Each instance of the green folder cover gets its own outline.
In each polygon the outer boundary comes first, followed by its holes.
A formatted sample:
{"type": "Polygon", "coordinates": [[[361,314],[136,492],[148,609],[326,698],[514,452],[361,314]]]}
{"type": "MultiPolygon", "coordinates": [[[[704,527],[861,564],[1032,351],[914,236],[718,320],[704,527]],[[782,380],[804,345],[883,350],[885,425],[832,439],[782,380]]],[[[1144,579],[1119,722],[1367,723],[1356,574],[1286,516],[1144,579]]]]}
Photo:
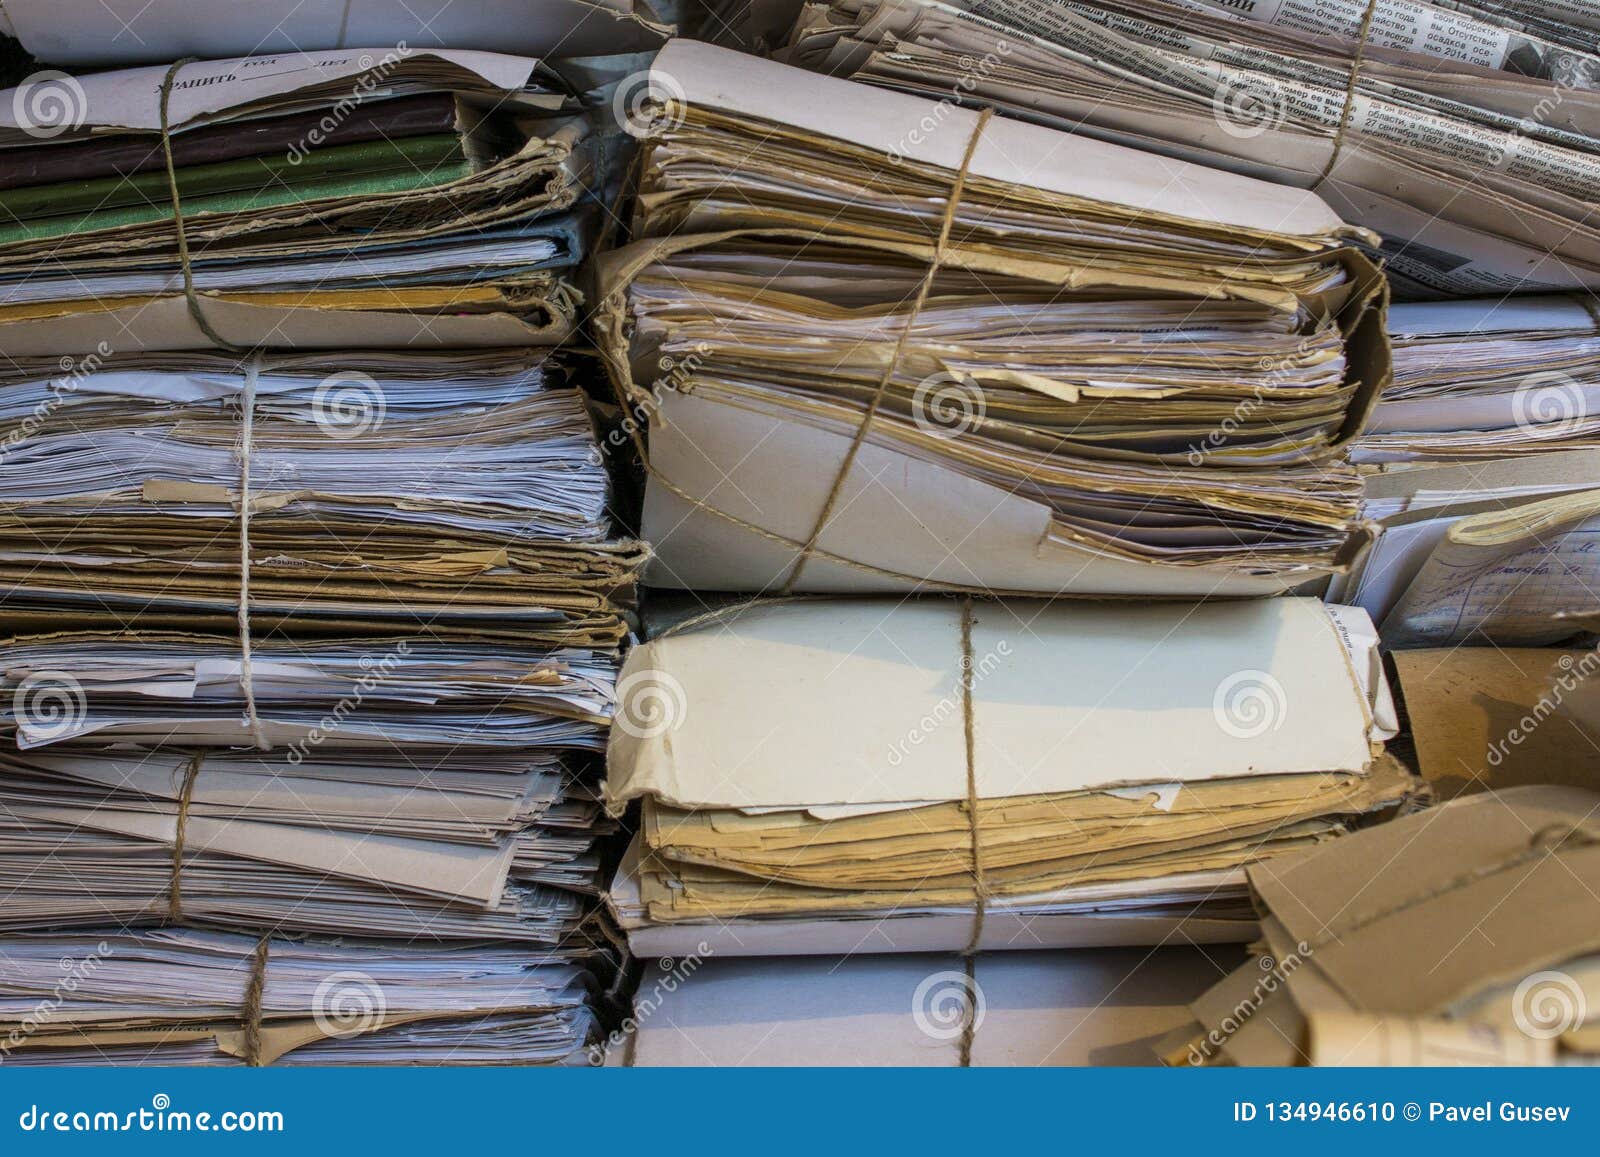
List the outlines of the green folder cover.
{"type": "MultiPolygon", "coordinates": [[[[317,150],[295,165],[282,153],[176,170],[185,217],[208,212],[242,212],[331,197],[369,195],[427,188],[463,178],[473,171],[455,134],[437,134],[395,141],[379,141],[317,150]]],[[[0,192],[0,233],[0,243],[60,237],[171,218],[170,192],[165,171],[124,178],[106,178],[0,192]]]]}

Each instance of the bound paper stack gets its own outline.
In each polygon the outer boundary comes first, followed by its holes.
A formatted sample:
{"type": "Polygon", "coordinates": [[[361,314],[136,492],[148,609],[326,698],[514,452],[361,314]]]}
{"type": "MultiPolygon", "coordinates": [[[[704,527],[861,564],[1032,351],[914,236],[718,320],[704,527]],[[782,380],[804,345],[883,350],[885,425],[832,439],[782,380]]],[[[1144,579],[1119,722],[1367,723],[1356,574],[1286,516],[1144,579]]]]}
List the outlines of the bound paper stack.
{"type": "Polygon", "coordinates": [[[1395,723],[1366,616],[1301,598],[1227,604],[1124,606],[1011,603],[816,601],[763,605],[635,648],[619,682],[619,717],[611,738],[605,800],[614,813],[643,798],[640,835],[608,898],[638,955],[835,953],[1155,943],[1180,932],[1196,942],[1247,939],[1253,926],[1241,869],[1253,861],[1336,836],[1358,819],[1394,808],[1412,791],[1413,780],[1381,753],[1395,723]]]}
{"type": "Polygon", "coordinates": [[[1592,297],[1534,297],[1396,305],[1389,314],[1395,378],[1375,408],[1365,433],[1351,449],[1351,459],[1359,463],[1474,461],[1538,452],[1600,447],[1600,318],[1592,297]]]}
{"type": "Polygon", "coordinates": [[[582,1059],[605,994],[585,973],[616,978],[614,955],[595,916],[604,833],[597,775],[644,547],[613,538],[608,480],[586,401],[557,345],[575,328],[581,299],[572,279],[615,165],[595,94],[627,61],[560,64],[447,48],[412,51],[401,38],[392,49],[313,51],[103,73],[1,96],[0,146],[11,160],[0,180],[0,340],[10,356],[0,392],[0,883],[10,896],[0,928],[17,935],[17,974],[0,985],[30,1008],[55,977],[39,968],[83,938],[136,961],[89,1001],[83,1023],[51,1017],[47,1055],[70,1059],[529,1063],[582,1059]],[[370,980],[389,1016],[326,1027],[318,985],[341,974],[370,980]],[[197,923],[248,935],[187,932],[197,923]]]}
{"type": "Polygon", "coordinates": [[[804,6],[784,58],[833,73],[941,100],[992,107],[1015,117],[1315,191],[1344,216],[1382,234],[1386,269],[1401,290],[1425,296],[1600,287],[1600,232],[1590,212],[1600,192],[1600,65],[1593,5],[1465,4],[1444,0],[1281,0],[1260,4],[1223,0],[833,0],[804,6]]]}
{"type": "Polygon", "coordinates": [[[1600,1052],[1600,857],[1599,794],[1572,787],[1539,786],[1466,797],[1322,848],[1256,865],[1248,876],[1263,917],[1263,937],[1252,960],[1191,1005],[1197,1023],[1165,1040],[1163,1050],[1171,1064],[1422,1066],[1593,1063],[1600,1052]]]}
{"type": "Polygon", "coordinates": [[[552,751],[429,756],[416,749],[385,748],[285,759],[277,753],[226,751],[197,760],[167,751],[97,750],[0,756],[0,878],[9,896],[0,927],[22,929],[141,925],[163,917],[248,929],[398,937],[409,942],[495,938],[556,945],[575,932],[585,911],[584,896],[599,892],[596,837],[608,831],[589,783],[552,751]],[[174,886],[174,848],[184,855],[174,886]]]}
{"type": "MultiPolygon", "coordinates": [[[[0,760],[0,877],[12,898],[0,923],[17,931],[199,921],[245,930],[517,945],[526,964],[557,950],[565,978],[590,938],[579,933],[601,867],[593,842],[608,829],[593,789],[641,547],[608,540],[607,481],[584,405],[550,353],[490,351],[428,355],[255,353],[243,364],[210,354],[112,356],[69,381],[39,382],[22,363],[3,392],[7,454],[0,466],[0,561],[6,643],[0,650],[0,721],[17,749],[0,760]]],[[[505,1061],[549,1029],[507,1021],[505,1061]]],[[[347,949],[354,966],[380,949],[347,949]]],[[[561,1012],[561,1033],[586,1025],[561,1012]]]]}
{"type": "Polygon", "coordinates": [[[0,1059],[7,1065],[214,1065],[269,1064],[449,1065],[584,1063],[581,1046],[594,1032],[594,1014],[586,1002],[586,977],[580,965],[554,952],[531,964],[526,952],[511,948],[266,940],[200,930],[0,936],[0,1059]]]}
{"type": "Polygon", "coordinates": [[[569,83],[539,61],[490,53],[411,49],[400,47],[194,62],[33,82],[0,95],[0,210],[0,340],[11,355],[85,353],[103,343],[120,352],[261,345],[327,348],[556,344],[575,328],[579,299],[569,275],[584,254],[588,195],[606,179],[596,160],[601,144],[569,83]],[[174,227],[174,199],[183,206],[185,241],[174,227]]]}
{"type": "Polygon", "coordinates": [[[674,41],[656,59],[650,81],[658,106],[644,150],[634,244],[602,260],[604,342],[626,402],[651,423],[644,535],[661,547],[654,583],[691,589],[900,590],[925,586],[1012,591],[1143,594],[1273,593],[1341,568],[1359,546],[1357,476],[1336,459],[1389,375],[1381,278],[1345,241],[1357,235],[1315,196],[807,73],[692,42],[674,41]]]}

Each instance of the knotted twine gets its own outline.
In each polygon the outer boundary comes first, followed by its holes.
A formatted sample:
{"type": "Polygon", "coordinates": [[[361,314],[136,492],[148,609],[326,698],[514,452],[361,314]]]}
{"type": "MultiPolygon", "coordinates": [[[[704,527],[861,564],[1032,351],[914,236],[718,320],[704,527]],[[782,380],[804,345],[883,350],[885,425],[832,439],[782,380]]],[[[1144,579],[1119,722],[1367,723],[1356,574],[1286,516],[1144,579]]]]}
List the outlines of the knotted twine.
{"type": "Polygon", "coordinates": [[[967,143],[961,164],[955,175],[945,206],[935,246],[893,350],[846,453],[841,462],[814,525],[781,589],[782,594],[791,594],[831,520],[844,484],[871,429],[907,349],[919,316],[931,293],[938,274],[947,256],[949,241],[979,143],[995,111],[986,108],[979,116],[967,143]]]}
{"type": "Polygon", "coordinates": [[[961,617],[961,651],[960,664],[967,799],[974,898],[973,920],[968,942],[962,953],[966,978],[963,1020],[959,1046],[961,1067],[969,1067],[977,1024],[977,1000],[976,957],[981,948],[989,894],[983,860],[975,750],[974,660],[972,640],[974,617],[973,599],[969,596],[963,599],[961,617]]]}
{"type": "MultiPolygon", "coordinates": [[[[241,662],[240,678],[250,730],[258,750],[270,749],[256,705],[252,674],[252,642],[249,611],[249,588],[251,564],[249,541],[251,462],[253,447],[255,392],[262,364],[261,349],[242,347],[223,338],[207,319],[197,294],[171,139],[170,102],[172,88],[180,68],[197,60],[193,56],[172,63],[161,83],[159,102],[161,140],[182,275],[184,295],[190,316],[207,339],[220,349],[243,356],[244,379],[241,398],[240,437],[236,452],[240,471],[238,506],[240,557],[240,586],[237,615],[241,662]]],[[[180,810],[180,831],[184,821],[184,812],[180,810]]]]}
{"type": "MultiPolygon", "coordinates": [[[[994,113],[988,108],[979,115],[947,197],[934,249],[889,359],[826,496],[810,534],[804,543],[778,598],[748,600],[692,617],[657,636],[662,638],[718,620],[733,617],[753,607],[806,598],[794,594],[794,588],[832,518],[841,490],[867,437],[908,348],[916,324],[947,255],[950,238],[980,139],[994,113]]],[[[968,941],[962,952],[967,978],[967,998],[960,1044],[962,1066],[969,1066],[976,1025],[976,960],[981,945],[988,900],[988,890],[983,863],[975,757],[972,630],[974,618],[972,597],[967,595],[962,602],[960,664],[965,742],[965,765],[975,913],[968,941]]],[[[706,502],[670,487],[698,507],[713,509],[706,502]]],[[[648,464],[648,455],[640,456],[648,464]]]]}
{"type": "MultiPolygon", "coordinates": [[[[990,893],[987,882],[982,843],[979,787],[976,768],[973,628],[976,620],[973,596],[965,596],[961,603],[959,670],[964,740],[966,811],[969,825],[970,871],[973,881],[973,916],[968,939],[961,952],[966,980],[962,1026],[959,1041],[961,1067],[970,1067],[977,1022],[977,1000],[976,958],[981,949],[990,893]]],[[[652,636],[655,641],[735,617],[755,608],[814,601],[825,596],[791,595],[767,599],[745,600],[698,614],[652,636]]]]}
{"type": "MultiPolygon", "coordinates": [[[[255,393],[263,358],[260,349],[240,346],[224,338],[207,319],[197,293],[173,150],[169,110],[171,91],[180,68],[198,59],[191,56],[172,63],[160,86],[159,105],[161,141],[186,303],[190,316],[204,336],[218,348],[245,358],[239,442],[236,450],[240,474],[238,506],[239,525],[240,583],[237,616],[241,661],[240,677],[250,731],[258,749],[270,750],[257,709],[252,676],[252,644],[249,609],[250,552],[249,539],[251,462],[253,447],[255,393]]],[[[257,1068],[262,1062],[262,1010],[269,946],[268,936],[262,936],[255,949],[242,1012],[246,1064],[257,1068]]],[[[186,768],[176,820],[168,898],[168,923],[177,924],[183,920],[181,880],[189,811],[204,756],[195,754],[186,768]]]]}
{"type": "Polygon", "coordinates": [[[1352,115],[1366,49],[1370,36],[1378,0],[1368,0],[1361,22],[1346,86],[1341,113],[1328,160],[1312,186],[1314,190],[1330,177],[1341,156],[1352,115]]]}

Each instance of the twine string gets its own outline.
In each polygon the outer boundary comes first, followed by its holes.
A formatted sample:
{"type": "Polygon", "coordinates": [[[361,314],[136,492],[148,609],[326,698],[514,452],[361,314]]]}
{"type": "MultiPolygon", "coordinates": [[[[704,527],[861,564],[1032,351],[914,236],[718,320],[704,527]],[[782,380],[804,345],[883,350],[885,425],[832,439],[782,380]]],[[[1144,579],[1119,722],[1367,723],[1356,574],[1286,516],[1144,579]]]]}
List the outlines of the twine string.
{"type": "Polygon", "coordinates": [[[928,299],[947,253],[949,241],[979,142],[994,113],[992,109],[985,109],[978,118],[946,201],[935,247],[894,348],[849,446],[836,473],[814,525],[781,589],[784,596],[793,593],[822,535],[828,527],[847,478],[878,414],[910,343],[918,318],[928,299]]]}

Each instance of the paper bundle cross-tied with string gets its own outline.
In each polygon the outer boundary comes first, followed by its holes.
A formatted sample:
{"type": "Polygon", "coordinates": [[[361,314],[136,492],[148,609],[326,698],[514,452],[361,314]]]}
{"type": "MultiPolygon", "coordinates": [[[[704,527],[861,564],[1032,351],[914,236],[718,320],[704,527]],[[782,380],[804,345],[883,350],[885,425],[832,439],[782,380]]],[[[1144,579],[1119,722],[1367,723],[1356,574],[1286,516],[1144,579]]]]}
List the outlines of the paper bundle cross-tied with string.
{"type": "Polygon", "coordinates": [[[604,145],[578,89],[599,82],[588,70],[563,78],[541,61],[492,53],[410,49],[402,46],[177,63],[74,78],[43,74],[0,97],[0,343],[12,354],[87,353],[102,342],[119,351],[275,346],[484,346],[558,343],[573,331],[582,301],[571,274],[585,254],[597,192],[605,185],[604,145]]]}
{"type": "Polygon", "coordinates": [[[1600,6],[1577,2],[1420,0],[1137,0],[832,0],[805,4],[780,58],[843,77],[971,106],[1314,191],[1349,220],[1377,231],[1396,291],[1419,296],[1600,288],[1600,230],[1592,216],[1600,185],[1600,6]]]}
{"type": "Polygon", "coordinates": [[[1122,606],[932,599],[894,605],[867,600],[798,600],[746,607],[665,634],[632,650],[620,681],[604,799],[614,812],[643,799],[639,834],[608,896],[638,955],[948,951],[1154,943],[1178,934],[1199,942],[1249,939],[1256,925],[1244,891],[1244,865],[1338,836],[1353,825],[1388,815],[1415,791],[1417,782],[1381,750],[1395,723],[1370,623],[1361,612],[1297,598],[1226,603],[1122,606]]]}
{"type": "Polygon", "coordinates": [[[588,1063],[595,1018],[589,999],[593,981],[573,955],[553,952],[533,961],[517,946],[462,946],[302,941],[183,929],[0,936],[0,1060],[6,1065],[452,1065],[588,1063]]]}
{"type": "MultiPolygon", "coordinates": [[[[405,1005],[366,1027],[371,1047],[322,1052],[324,1034],[295,1023],[311,1059],[449,1059],[554,1060],[578,1054],[592,1025],[582,962],[607,943],[592,919],[602,864],[595,840],[613,828],[598,804],[598,775],[643,547],[611,536],[608,481],[586,406],[555,352],[495,349],[417,355],[369,351],[137,354],[86,361],[70,379],[47,379],[52,363],[17,360],[0,386],[0,620],[7,640],[0,648],[0,878],[10,898],[0,924],[7,934],[159,925],[374,940],[335,948],[298,948],[362,972],[407,968],[408,953],[377,938],[431,947],[441,969],[471,971],[476,951],[514,958],[542,979],[527,1000],[405,1005]]],[[[237,1044],[235,1029],[257,1043],[277,1019],[312,1015],[266,976],[266,997],[235,1009],[233,1029],[128,993],[107,995],[112,1060],[132,1062],[157,1043],[160,1058],[270,1061],[282,1050],[237,1044]]],[[[185,992],[189,969],[227,966],[222,985],[249,989],[253,939],[214,955],[179,934],[168,987],[185,992]]],[[[100,1046],[88,1037],[51,1040],[67,1050],[100,1046]]]]}
{"type": "Polygon", "coordinates": [[[600,338],[623,401],[648,429],[644,536],[659,547],[652,582],[678,588],[846,592],[921,589],[1180,595],[1275,593],[1341,569],[1361,545],[1358,478],[1339,458],[1389,374],[1382,278],[1349,243],[1360,237],[1315,196],[1095,141],[808,73],[692,42],[673,41],[653,64],[631,244],[601,259],[600,338]]]}

